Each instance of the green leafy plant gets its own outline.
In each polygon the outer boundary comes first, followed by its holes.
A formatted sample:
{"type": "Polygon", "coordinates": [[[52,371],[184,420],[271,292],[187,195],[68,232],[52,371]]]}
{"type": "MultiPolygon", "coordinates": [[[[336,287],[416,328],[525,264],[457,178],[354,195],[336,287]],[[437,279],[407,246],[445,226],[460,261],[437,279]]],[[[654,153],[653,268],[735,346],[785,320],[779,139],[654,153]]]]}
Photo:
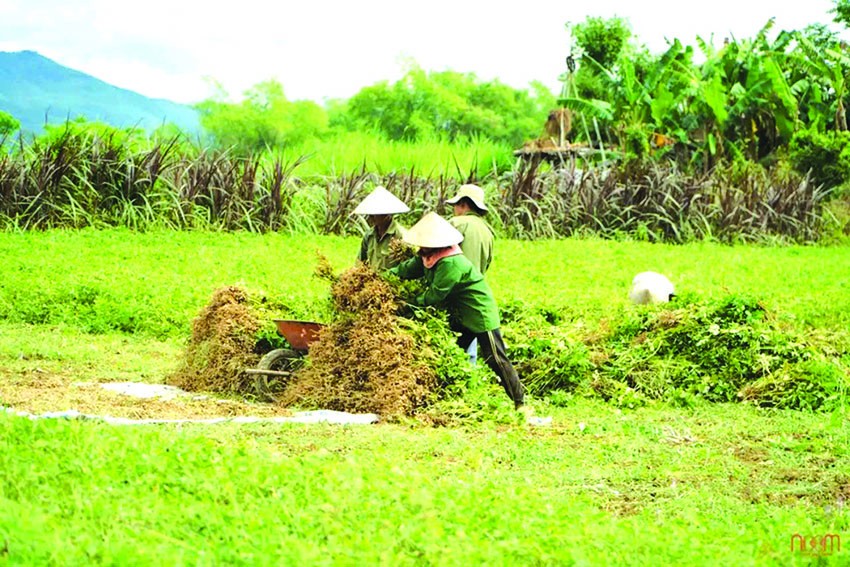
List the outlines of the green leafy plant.
{"type": "Polygon", "coordinates": [[[810,177],[814,184],[823,186],[829,190],[834,190],[850,181],[850,131],[832,131],[820,133],[809,130],[804,130],[796,133],[792,139],[789,148],[789,156],[794,168],[799,172],[810,177]]]}

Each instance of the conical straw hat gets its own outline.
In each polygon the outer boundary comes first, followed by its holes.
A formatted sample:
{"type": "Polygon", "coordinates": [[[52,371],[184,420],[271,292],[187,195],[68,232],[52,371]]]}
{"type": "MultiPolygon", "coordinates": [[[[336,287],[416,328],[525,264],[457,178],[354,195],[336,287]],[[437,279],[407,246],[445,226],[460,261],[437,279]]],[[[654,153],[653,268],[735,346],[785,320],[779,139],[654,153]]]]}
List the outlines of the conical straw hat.
{"type": "Polygon", "coordinates": [[[486,212],[487,208],[484,202],[484,198],[485,198],[483,189],[476,185],[472,184],[463,184],[458,190],[457,194],[452,198],[447,200],[446,203],[454,205],[459,202],[462,198],[467,197],[480,209],[486,212]]]}
{"type": "Polygon", "coordinates": [[[353,212],[354,214],[369,215],[380,215],[404,213],[410,210],[406,204],[392,194],[384,187],[380,186],[376,186],[374,190],[357,206],[353,212]]]}
{"type": "Polygon", "coordinates": [[[463,235],[447,221],[434,212],[429,212],[406,232],[402,239],[407,243],[416,246],[426,248],[441,248],[451,246],[460,243],[463,239],[463,235]]]}

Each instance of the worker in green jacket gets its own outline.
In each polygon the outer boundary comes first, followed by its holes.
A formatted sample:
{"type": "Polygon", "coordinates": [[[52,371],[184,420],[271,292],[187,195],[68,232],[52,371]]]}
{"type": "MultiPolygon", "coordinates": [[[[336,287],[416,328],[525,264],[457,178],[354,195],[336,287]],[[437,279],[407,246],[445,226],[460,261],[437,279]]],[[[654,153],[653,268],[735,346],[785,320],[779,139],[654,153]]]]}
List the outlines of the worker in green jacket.
{"type": "Polygon", "coordinates": [[[356,214],[364,215],[370,228],[362,238],[358,259],[370,266],[376,271],[381,272],[394,266],[396,262],[390,257],[390,243],[396,238],[400,239],[406,230],[393,218],[394,214],[404,213],[410,210],[408,206],[382,186],[378,186],[352,211],[356,214]]]}
{"type": "Polygon", "coordinates": [[[445,202],[453,206],[454,216],[449,221],[464,237],[460,247],[463,253],[479,270],[484,275],[487,271],[491,263],[494,244],[494,233],[484,218],[488,211],[484,199],[484,193],[483,189],[473,184],[465,184],[460,187],[454,197],[445,202]]]}
{"type": "MultiPolygon", "coordinates": [[[[492,229],[483,218],[487,213],[483,189],[473,184],[464,184],[458,190],[456,195],[445,202],[453,206],[454,215],[449,221],[463,236],[463,241],[459,244],[463,254],[478,268],[482,275],[486,274],[491,263],[494,243],[494,235],[492,229]]],[[[477,340],[473,340],[467,350],[471,364],[476,364],[477,358],[477,340]]]]}
{"type": "Polygon", "coordinates": [[[498,310],[493,294],[480,271],[463,255],[458,245],[464,238],[448,221],[431,211],[405,233],[403,239],[409,244],[419,247],[418,255],[401,263],[389,271],[403,279],[425,278],[426,289],[415,301],[420,306],[433,306],[449,310],[452,329],[460,333],[457,343],[465,350],[474,339],[478,339],[485,362],[499,377],[503,387],[518,409],[524,405],[524,389],[516,371],[506,356],[504,343],[500,331],[500,322],[498,310]]]}

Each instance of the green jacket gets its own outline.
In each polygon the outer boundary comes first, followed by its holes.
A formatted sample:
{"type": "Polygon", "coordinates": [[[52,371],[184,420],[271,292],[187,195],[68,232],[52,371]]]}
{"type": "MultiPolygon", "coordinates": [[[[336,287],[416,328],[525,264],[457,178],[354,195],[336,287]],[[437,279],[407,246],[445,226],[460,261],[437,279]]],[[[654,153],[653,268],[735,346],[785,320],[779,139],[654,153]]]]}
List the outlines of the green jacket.
{"type": "Polygon", "coordinates": [[[478,333],[494,330],[500,327],[499,313],[493,294],[480,271],[462,254],[441,258],[433,268],[427,270],[418,256],[401,263],[389,271],[403,279],[412,279],[425,278],[426,290],[416,301],[419,306],[436,306],[449,311],[453,328],[458,331],[458,326],[463,329],[478,333]]]}
{"type": "Polygon", "coordinates": [[[491,263],[493,251],[494,236],[491,228],[482,217],[472,211],[463,215],[452,217],[449,221],[464,237],[460,245],[464,255],[478,268],[482,275],[486,273],[491,263]]]}
{"type": "Polygon", "coordinates": [[[389,249],[391,241],[395,238],[401,238],[404,230],[402,226],[394,219],[381,239],[378,238],[373,227],[363,237],[358,258],[373,268],[376,272],[381,272],[393,267],[397,262],[392,261],[389,256],[389,249]]]}

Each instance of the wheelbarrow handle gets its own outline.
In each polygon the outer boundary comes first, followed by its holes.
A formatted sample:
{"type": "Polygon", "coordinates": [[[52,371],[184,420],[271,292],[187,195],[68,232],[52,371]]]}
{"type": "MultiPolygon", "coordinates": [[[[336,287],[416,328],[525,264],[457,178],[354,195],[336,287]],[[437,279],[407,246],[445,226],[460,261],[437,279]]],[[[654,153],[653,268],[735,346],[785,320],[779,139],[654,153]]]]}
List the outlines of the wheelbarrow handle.
{"type": "Polygon", "coordinates": [[[292,373],[288,371],[280,371],[260,369],[245,369],[245,373],[250,375],[255,374],[274,376],[290,376],[292,373]]]}

